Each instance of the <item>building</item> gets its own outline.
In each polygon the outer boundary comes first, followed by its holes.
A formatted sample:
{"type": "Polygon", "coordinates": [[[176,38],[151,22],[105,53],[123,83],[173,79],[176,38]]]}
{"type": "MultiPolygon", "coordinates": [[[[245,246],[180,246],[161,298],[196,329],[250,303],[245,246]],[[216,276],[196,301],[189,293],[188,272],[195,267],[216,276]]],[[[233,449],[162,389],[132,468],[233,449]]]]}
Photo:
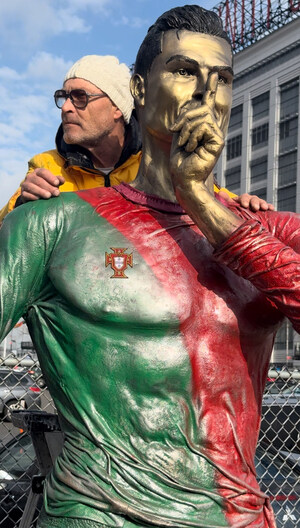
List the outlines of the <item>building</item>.
{"type": "MultiPolygon", "coordinates": [[[[300,3],[262,1],[255,4],[253,0],[247,6],[247,0],[240,4],[234,0],[217,5],[215,9],[223,19],[224,26],[232,37],[234,51],[234,66],[235,78],[233,88],[233,106],[226,145],[216,168],[216,176],[219,183],[237,194],[246,193],[255,194],[274,204],[277,210],[288,210],[300,213],[300,121],[299,117],[300,103],[299,83],[300,71],[300,3]]],[[[278,333],[274,348],[272,360],[275,363],[300,363],[300,337],[292,329],[290,324],[286,323],[278,333]]]]}

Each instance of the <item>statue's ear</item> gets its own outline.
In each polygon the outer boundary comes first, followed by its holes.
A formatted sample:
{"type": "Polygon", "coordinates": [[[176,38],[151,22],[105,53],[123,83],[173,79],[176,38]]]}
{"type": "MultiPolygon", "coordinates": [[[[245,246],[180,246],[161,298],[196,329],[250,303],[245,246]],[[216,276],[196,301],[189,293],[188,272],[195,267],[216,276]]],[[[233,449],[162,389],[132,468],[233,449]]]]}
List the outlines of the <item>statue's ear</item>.
{"type": "Polygon", "coordinates": [[[130,84],[131,93],[135,101],[135,105],[138,106],[143,106],[144,104],[145,88],[145,83],[143,77],[142,78],[140,74],[135,74],[131,77],[130,84]]]}

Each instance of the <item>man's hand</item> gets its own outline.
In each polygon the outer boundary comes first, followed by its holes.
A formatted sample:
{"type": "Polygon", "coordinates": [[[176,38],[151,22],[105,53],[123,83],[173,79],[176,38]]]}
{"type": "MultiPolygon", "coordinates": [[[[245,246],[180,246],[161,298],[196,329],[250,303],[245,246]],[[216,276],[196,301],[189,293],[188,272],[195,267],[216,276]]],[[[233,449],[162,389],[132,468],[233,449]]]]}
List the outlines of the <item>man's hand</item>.
{"type": "Polygon", "coordinates": [[[170,158],[171,170],[175,187],[179,184],[183,184],[191,180],[206,182],[205,181],[212,171],[219,157],[224,145],[224,135],[217,122],[214,110],[218,79],[218,73],[214,72],[209,75],[205,92],[201,103],[197,100],[192,101],[181,111],[180,115],[175,124],[170,129],[174,133],[170,158]]]}
{"type": "Polygon", "coordinates": [[[58,187],[66,181],[61,175],[55,176],[47,169],[42,168],[38,168],[32,172],[27,175],[25,180],[21,185],[21,193],[22,201],[24,202],[41,199],[39,198],[47,199],[51,197],[57,197],[60,193],[59,189],[58,187]]]}
{"type": "Polygon", "coordinates": [[[241,195],[234,198],[229,197],[229,195],[224,191],[220,191],[218,194],[223,200],[236,202],[243,207],[251,210],[254,212],[261,210],[265,211],[270,210],[274,210],[274,206],[262,199],[255,195],[251,195],[247,193],[241,195]]]}

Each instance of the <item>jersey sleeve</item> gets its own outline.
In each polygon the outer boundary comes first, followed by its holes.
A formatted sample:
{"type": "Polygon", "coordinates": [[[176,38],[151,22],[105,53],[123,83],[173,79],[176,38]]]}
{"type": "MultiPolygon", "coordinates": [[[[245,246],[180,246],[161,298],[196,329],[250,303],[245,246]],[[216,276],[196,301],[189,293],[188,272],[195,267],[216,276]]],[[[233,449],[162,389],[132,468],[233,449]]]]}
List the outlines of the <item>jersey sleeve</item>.
{"type": "Polygon", "coordinates": [[[248,280],[259,290],[266,295],[271,302],[290,320],[295,330],[300,334],[300,215],[285,213],[268,212],[264,215],[258,215],[258,221],[252,218],[247,220],[236,230],[232,234],[227,241],[215,250],[215,257],[243,278],[248,280]]]}
{"type": "MultiPolygon", "coordinates": [[[[21,317],[26,316],[28,309],[38,298],[40,293],[47,282],[47,268],[49,260],[60,232],[59,226],[62,221],[62,215],[56,215],[57,206],[53,207],[48,201],[40,201],[26,204],[16,209],[4,219],[0,232],[0,343],[21,317]]],[[[53,200],[55,206],[57,201],[53,200]]]]}

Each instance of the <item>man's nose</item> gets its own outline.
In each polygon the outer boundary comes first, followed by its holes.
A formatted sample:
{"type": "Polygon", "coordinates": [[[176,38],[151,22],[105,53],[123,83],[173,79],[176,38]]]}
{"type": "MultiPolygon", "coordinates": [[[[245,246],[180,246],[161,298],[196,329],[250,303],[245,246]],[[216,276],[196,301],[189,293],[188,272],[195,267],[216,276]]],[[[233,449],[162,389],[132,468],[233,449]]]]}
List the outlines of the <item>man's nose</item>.
{"type": "Polygon", "coordinates": [[[62,107],[61,108],[62,112],[66,112],[74,110],[75,107],[74,106],[72,102],[70,97],[67,97],[62,107]]]}

